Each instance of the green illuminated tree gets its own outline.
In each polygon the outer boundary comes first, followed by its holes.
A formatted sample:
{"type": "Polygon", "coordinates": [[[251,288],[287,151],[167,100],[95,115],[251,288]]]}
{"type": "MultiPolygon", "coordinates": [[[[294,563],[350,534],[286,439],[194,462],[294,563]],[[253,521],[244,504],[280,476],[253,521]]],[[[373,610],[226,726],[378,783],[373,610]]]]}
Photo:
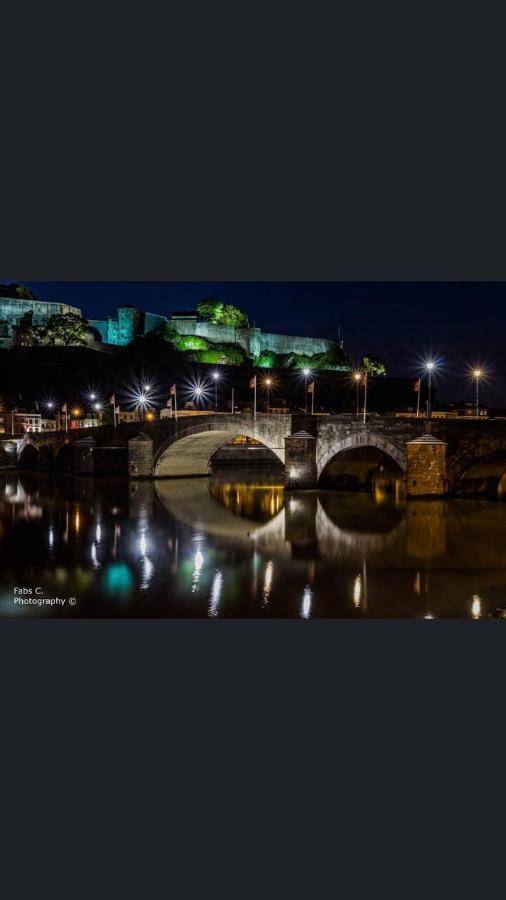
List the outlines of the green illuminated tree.
{"type": "Polygon", "coordinates": [[[216,324],[220,322],[220,318],[222,314],[224,304],[220,301],[210,298],[205,298],[197,304],[196,310],[199,317],[216,324]]]}
{"type": "Polygon", "coordinates": [[[369,375],[386,375],[387,371],[386,364],[382,358],[375,354],[370,353],[364,356],[362,365],[369,375]]]}
{"type": "Polygon", "coordinates": [[[239,307],[233,304],[226,304],[223,308],[220,321],[222,324],[234,327],[249,327],[249,321],[245,312],[239,307]]]}
{"type": "Polygon", "coordinates": [[[61,341],[65,346],[76,345],[86,345],[88,336],[88,326],[86,320],[74,314],[59,314],[51,316],[46,326],[42,329],[32,329],[32,331],[38,331],[40,336],[42,336],[45,343],[53,344],[61,341]]]}

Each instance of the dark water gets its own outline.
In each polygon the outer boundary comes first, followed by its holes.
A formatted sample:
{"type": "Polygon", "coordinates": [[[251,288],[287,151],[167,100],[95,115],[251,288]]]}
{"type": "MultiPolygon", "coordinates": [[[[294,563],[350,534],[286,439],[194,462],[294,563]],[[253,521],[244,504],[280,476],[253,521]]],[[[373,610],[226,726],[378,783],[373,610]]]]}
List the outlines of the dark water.
{"type": "Polygon", "coordinates": [[[501,501],[464,499],[405,502],[397,482],[377,483],[373,494],[325,491],[285,495],[279,473],[225,469],[211,478],[129,483],[120,479],[48,478],[32,475],[0,474],[0,616],[5,617],[56,616],[226,617],[448,617],[485,618],[506,605],[506,505],[501,501]]]}

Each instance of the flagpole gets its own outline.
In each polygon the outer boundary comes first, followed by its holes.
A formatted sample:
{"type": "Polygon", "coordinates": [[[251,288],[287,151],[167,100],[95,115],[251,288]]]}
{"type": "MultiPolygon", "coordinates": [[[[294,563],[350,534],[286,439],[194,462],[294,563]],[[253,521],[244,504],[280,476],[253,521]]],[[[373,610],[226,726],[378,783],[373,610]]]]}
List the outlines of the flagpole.
{"type": "Polygon", "coordinates": [[[416,417],[419,418],[420,402],[420,397],[421,389],[420,391],[421,386],[420,379],[418,380],[417,401],[417,410],[416,417]]]}
{"type": "Polygon", "coordinates": [[[311,397],[311,415],[314,415],[314,400],[315,388],[314,379],[313,381],[313,385],[311,397]]]}
{"type": "Polygon", "coordinates": [[[175,420],[177,424],[177,417],[178,419],[177,412],[177,390],[175,384],[174,385],[174,404],[175,420]]]}
{"type": "Polygon", "coordinates": [[[256,420],[257,402],[257,378],[255,374],[254,383],[254,420],[256,420]]]}
{"type": "Polygon", "coordinates": [[[235,414],[234,399],[234,388],[232,388],[231,397],[231,412],[233,416],[235,414]]]}
{"type": "Polygon", "coordinates": [[[367,386],[368,374],[366,371],[365,375],[364,388],[364,400],[363,419],[363,423],[366,424],[367,404],[367,386]]]}

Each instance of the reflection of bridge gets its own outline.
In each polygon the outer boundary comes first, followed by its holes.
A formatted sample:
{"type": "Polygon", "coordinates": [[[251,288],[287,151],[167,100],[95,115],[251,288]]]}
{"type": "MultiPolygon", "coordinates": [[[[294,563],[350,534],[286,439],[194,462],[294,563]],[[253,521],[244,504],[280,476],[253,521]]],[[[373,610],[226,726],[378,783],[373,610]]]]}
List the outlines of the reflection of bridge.
{"type": "Polygon", "coordinates": [[[477,482],[499,480],[506,470],[506,421],[442,420],[427,423],[412,419],[371,416],[366,424],[351,415],[330,416],[259,415],[224,415],[187,416],[178,422],[168,419],[142,425],[142,436],[137,423],[122,425],[116,430],[110,426],[63,433],[28,434],[21,439],[3,439],[4,449],[12,448],[11,457],[21,465],[42,470],[67,469],[79,474],[123,472],[131,477],[172,477],[208,474],[213,453],[238,435],[256,439],[271,451],[277,460],[284,463],[287,486],[293,489],[316,486],[327,465],[341,454],[351,455],[369,447],[381,458],[390,460],[406,476],[409,494],[440,494],[458,488],[467,472],[477,482]],[[430,435],[421,435],[429,427],[430,435]]]}

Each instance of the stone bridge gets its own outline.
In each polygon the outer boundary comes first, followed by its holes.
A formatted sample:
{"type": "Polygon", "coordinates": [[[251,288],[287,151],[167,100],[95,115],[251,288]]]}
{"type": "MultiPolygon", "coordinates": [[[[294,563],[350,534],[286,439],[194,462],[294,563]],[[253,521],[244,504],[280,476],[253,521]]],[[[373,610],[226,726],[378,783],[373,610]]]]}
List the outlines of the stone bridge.
{"type": "Polygon", "coordinates": [[[286,484],[289,489],[315,488],[329,464],[337,459],[347,460],[367,449],[404,474],[409,495],[442,494],[500,481],[506,471],[506,420],[419,420],[410,418],[370,416],[366,424],[352,415],[326,416],[282,415],[209,415],[189,416],[150,423],[98,427],[93,429],[25,435],[22,439],[6,438],[0,441],[10,453],[11,461],[23,467],[88,474],[128,473],[131,478],[151,478],[184,477],[208,474],[213,453],[236,436],[259,440],[285,467],[286,484]]]}

